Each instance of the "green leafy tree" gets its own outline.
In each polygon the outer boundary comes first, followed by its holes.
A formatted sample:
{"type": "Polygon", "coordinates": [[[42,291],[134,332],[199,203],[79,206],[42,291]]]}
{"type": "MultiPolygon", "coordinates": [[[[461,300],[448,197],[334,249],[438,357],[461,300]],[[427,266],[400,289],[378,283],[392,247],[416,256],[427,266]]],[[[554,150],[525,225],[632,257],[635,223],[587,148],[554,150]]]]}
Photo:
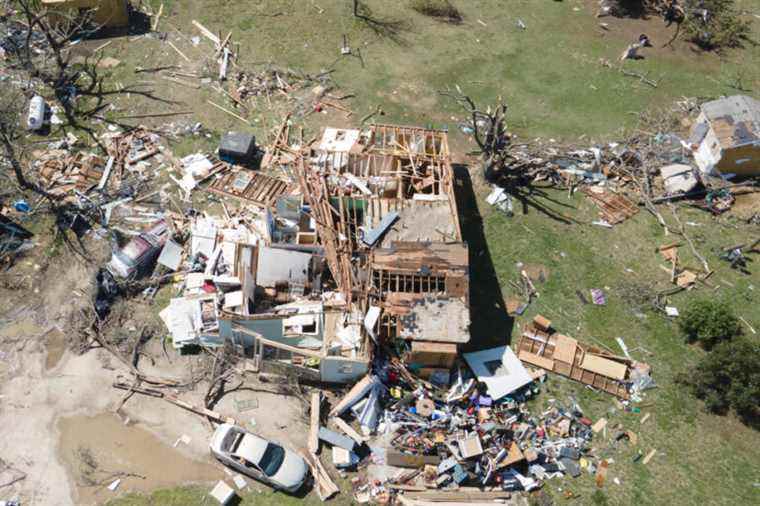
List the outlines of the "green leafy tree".
{"type": "Polygon", "coordinates": [[[714,413],[725,414],[733,409],[743,422],[756,428],[760,428],[760,346],[744,337],[737,337],[736,339],[718,344],[710,353],[706,354],[683,381],[691,386],[694,394],[705,401],[706,408],[714,413]]]}
{"type": "Polygon", "coordinates": [[[704,49],[712,50],[727,47],[740,47],[750,34],[750,25],[748,21],[742,19],[741,15],[735,5],[735,0],[693,0],[686,2],[687,13],[683,21],[684,32],[687,38],[704,49]]]}
{"type": "Polygon", "coordinates": [[[690,302],[679,321],[679,325],[688,342],[698,342],[708,351],[721,342],[729,340],[740,333],[741,329],[739,322],[729,305],[725,302],[708,299],[695,299],[690,302]]]}

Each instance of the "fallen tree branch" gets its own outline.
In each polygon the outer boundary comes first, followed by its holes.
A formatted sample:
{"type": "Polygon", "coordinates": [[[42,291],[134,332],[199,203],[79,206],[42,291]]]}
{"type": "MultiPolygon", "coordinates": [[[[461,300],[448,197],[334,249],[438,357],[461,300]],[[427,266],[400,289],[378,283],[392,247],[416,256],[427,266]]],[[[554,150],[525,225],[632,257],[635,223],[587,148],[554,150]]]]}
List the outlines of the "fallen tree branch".
{"type": "Polygon", "coordinates": [[[677,233],[682,236],[686,240],[689,245],[691,250],[695,257],[699,259],[706,274],[711,272],[708,264],[706,260],[697,250],[692,240],[686,233],[685,228],[678,215],[675,207],[672,203],[668,203],[672,213],[680,229],[677,233]]]}

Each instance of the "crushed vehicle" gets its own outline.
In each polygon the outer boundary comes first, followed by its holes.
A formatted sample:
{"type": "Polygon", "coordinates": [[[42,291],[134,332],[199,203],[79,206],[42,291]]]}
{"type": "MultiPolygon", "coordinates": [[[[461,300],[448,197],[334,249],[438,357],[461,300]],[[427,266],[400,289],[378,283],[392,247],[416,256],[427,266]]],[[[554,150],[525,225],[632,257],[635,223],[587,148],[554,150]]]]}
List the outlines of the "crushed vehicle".
{"type": "Polygon", "coordinates": [[[152,266],[160,253],[168,237],[168,226],[166,220],[160,220],[148,230],[131,239],[123,248],[114,251],[111,259],[106,268],[115,276],[123,279],[138,277],[146,273],[148,269],[152,266]]]}
{"type": "Polygon", "coordinates": [[[219,461],[245,475],[281,490],[290,493],[295,493],[302,487],[308,476],[308,468],[306,462],[294,452],[278,444],[259,437],[235,425],[226,423],[219,426],[212,437],[210,447],[212,453],[219,461]]]}

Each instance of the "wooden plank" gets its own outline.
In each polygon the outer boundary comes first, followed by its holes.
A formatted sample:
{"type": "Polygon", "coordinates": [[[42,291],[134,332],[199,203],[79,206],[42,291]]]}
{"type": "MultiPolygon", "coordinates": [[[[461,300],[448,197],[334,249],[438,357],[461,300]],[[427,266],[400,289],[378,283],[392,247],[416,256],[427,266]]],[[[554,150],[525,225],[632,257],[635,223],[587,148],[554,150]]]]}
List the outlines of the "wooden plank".
{"type": "Polygon", "coordinates": [[[490,490],[480,490],[469,487],[462,487],[458,489],[438,491],[430,490],[417,494],[405,494],[412,498],[438,502],[444,501],[449,502],[496,501],[502,499],[507,499],[511,498],[512,493],[508,491],[490,490]]]}
{"type": "Polygon", "coordinates": [[[521,350],[518,355],[518,358],[523,361],[549,371],[554,371],[554,361],[538,355],[536,354],[521,350]]]}
{"type": "Polygon", "coordinates": [[[353,386],[349,391],[341,400],[330,412],[330,416],[334,417],[341,414],[356,402],[368,392],[372,385],[373,381],[371,376],[367,375],[353,386]]]}
{"type": "Polygon", "coordinates": [[[581,366],[584,369],[611,378],[619,380],[624,380],[628,368],[626,365],[611,360],[587,353],[582,361],[581,366]]]}
{"type": "Polygon", "coordinates": [[[548,331],[551,326],[551,321],[541,315],[537,315],[533,320],[534,325],[540,330],[544,331],[548,331]]]}
{"type": "Polygon", "coordinates": [[[315,489],[321,501],[325,501],[340,491],[339,487],[335,484],[319,460],[317,456],[311,453],[302,452],[301,455],[309,466],[310,467],[315,484],[315,489]]]}
{"type": "Polygon", "coordinates": [[[265,345],[285,350],[294,353],[315,358],[325,358],[322,354],[314,351],[295,347],[267,339],[255,332],[249,330],[239,325],[234,325],[233,330],[255,337],[259,342],[265,345]]]}
{"type": "Polygon", "coordinates": [[[553,357],[554,360],[561,361],[570,364],[574,362],[575,355],[578,343],[576,339],[560,334],[556,335],[556,342],[553,357]]]}
{"type": "Polygon", "coordinates": [[[310,427],[308,446],[310,452],[314,454],[318,453],[319,447],[319,440],[318,436],[320,417],[321,392],[313,392],[311,396],[310,427]]]}
{"type": "Polygon", "coordinates": [[[192,24],[206,37],[213,42],[214,42],[215,46],[220,46],[221,42],[219,38],[212,32],[195,20],[192,20],[192,24]]]}
{"type": "Polygon", "coordinates": [[[409,359],[409,363],[417,363],[425,366],[446,368],[450,368],[456,359],[457,355],[457,345],[453,343],[427,342],[413,341],[411,348],[411,355],[409,359]]]}
{"type": "Polygon", "coordinates": [[[406,468],[422,468],[428,465],[438,465],[441,461],[440,457],[436,456],[412,455],[399,452],[395,450],[388,450],[386,456],[386,464],[390,466],[406,468]]]}
{"type": "Polygon", "coordinates": [[[357,432],[347,423],[342,419],[338,417],[334,417],[330,419],[332,420],[333,424],[347,435],[352,439],[359,445],[361,445],[369,439],[361,435],[357,432]]]}

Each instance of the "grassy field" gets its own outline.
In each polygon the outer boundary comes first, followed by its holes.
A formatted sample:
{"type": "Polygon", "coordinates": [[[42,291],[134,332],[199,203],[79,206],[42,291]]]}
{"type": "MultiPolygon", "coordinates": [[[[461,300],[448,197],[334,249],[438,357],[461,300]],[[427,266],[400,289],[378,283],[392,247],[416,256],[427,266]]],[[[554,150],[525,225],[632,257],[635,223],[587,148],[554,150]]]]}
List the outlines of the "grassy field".
{"type": "MultiPolygon", "coordinates": [[[[572,138],[584,135],[592,138],[607,137],[634,123],[636,111],[668,105],[681,96],[709,97],[737,92],[736,86],[755,90],[760,84],[760,65],[747,65],[760,60],[760,47],[748,42],[744,50],[730,50],[721,55],[696,52],[689,44],[679,41],[665,48],[675,29],[666,29],[661,19],[637,19],[595,18],[596,0],[554,2],[478,0],[454,2],[465,15],[462,25],[447,24],[418,14],[404,0],[364,0],[372,21],[353,18],[348,0],[244,0],[232,3],[224,0],[189,0],[185,2],[165,2],[160,28],[194,63],[212,50],[207,40],[194,47],[188,38],[198,34],[190,22],[195,18],[214,32],[231,33],[235,42],[240,44],[240,67],[254,69],[269,62],[315,74],[329,68],[338,85],[356,96],[345,103],[355,112],[353,121],[380,106],[386,111],[385,121],[453,126],[463,115],[457,105],[437,92],[458,86],[485,107],[502,95],[511,108],[512,128],[522,134],[572,138]],[[655,47],[644,52],[645,59],[625,62],[625,68],[645,75],[659,83],[656,89],[617,72],[617,59],[622,50],[642,32],[649,34],[655,47]],[[340,56],[342,36],[346,35],[355,56],[340,56]],[[615,69],[601,66],[600,59],[611,61],[615,69]],[[527,28],[517,28],[518,18],[527,28]]],[[[189,65],[164,43],[150,38],[116,43],[104,51],[126,61],[113,72],[123,84],[135,81],[131,64],[157,63],[189,65]]],[[[197,111],[197,119],[219,127],[240,127],[239,123],[204,102],[218,93],[194,92],[172,84],[159,82],[155,85],[159,95],[184,100],[197,111]]],[[[266,107],[260,106],[249,116],[260,125],[270,126],[266,107]]],[[[760,0],[738,0],[739,7],[760,13],[760,0]]],[[[753,36],[757,39],[759,20],[748,14],[756,27],[753,36]]],[[[319,115],[311,116],[313,125],[325,122],[319,115]]],[[[157,10],[160,0],[149,1],[157,10]]]]}
{"type": "MultiPolygon", "coordinates": [[[[349,123],[380,106],[387,112],[381,121],[452,127],[452,142],[460,153],[471,145],[453,127],[463,116],[460,109],[437,91],[457,85],[481,104],[493,103],[499,94],[510,104],[512,128],[524,137],[615,139],[622,129],[634,126],[638,110],[662,108],[683,96],[709,97],[760,88],[760,47],[753,45],[719,55],[694,52],[686,43],[676,42],[671,49],[662,47],[672,34],[659,19],[635,20],[595,19],[596,1],[454,0],[465,16],[463,25],[449,25],[420,16],[399,0],[367,0],[373,22],[352,18],[348,0],[260,0],[252,1],[191,0],[180,2],[166,1],[161,27],[192,60],[210,52],[206,41],[196,48],[187,39],[196,34],[190,22],[195,18],[213,31],[231,32],[241,47],[241,67],[255,69],[268,62],[316,73],[329,68],[342,90],[356,95],[347,102],[355,117],[311,115],[305,123],[314,130],[327,123],[349,123]],[[648,33],[656,45],[643,60],[625,62],[625,67],[659,82],[656,89],[599,64],[601,58],[615,62],[622,49],[641,32],[648,33]],[[362,58],[339,56],[342,34],[362,58]],[[517,27],[518,18],[527,25],[524,31],[517,27]]],[[[704,353],[697,348],[685,345],[674,322],[651,310],[631,293],[652,292],[671,285],[655,247],[678,239],[666,235],[646,211],[611,230],[590,225],[597,211],[582,195],[549,190],[539,202],[576,220],[566,225],[532,208],[509,219],[482,203],[486,190],[474,175],[474,196],[464,201],[463,229],[472,252],[473,337],[477,341],[504,342],[537,312],[549,317],[560,331],[584,341],[601,343],[617,352],[616,336],[624,339],[635,358],[651,363],[659,389],[648,392],[640,413],[625,412],[613,399],[552,376],[543,388],[536,411],[551,398],[563,400],[573,394],[591,419],[603,416],[638,434],[638,446],[622,443],[612,450],[604,439],[594,443],[599,453],[613,459],[606,486],[596,494],[592,476],[548,482],[545,490],[560,504],[727,504],[760,504],[760,435],[730,417],[711,416],[674,380],[704,353]],[[547,268],[548,280],[539,286],[540,298],[514,323],[504,312],[504,300],[512,294],[508,280],[517,278],[517,262],[547,268]],[[604,306],[584,305],[575,292],[587,294],[590,288],[604,288],[609,302],[604,306]],[[655,449],[658,453],[648,465],[632,462],[635,454],[655,449]],[[569,489],[576,498],[563,497],[569,489]]],[[[671,297],[670,304],[680,308],[695,296],[725,298],[756,328],[760,328],[758,297],[760,274],[740,275],[718,260],[716,250],[757,233],[730,216],[715,218],[691,208],[679,208],[680,217],[715,272],[706,286],[671,297]]],[[[135,65],[183,63],[163,42],[148,38],[115,42],[104,52],[124,62],[111,73],[114,82],[130,83],[135,65]]],[[[156,81],[157,94],[175,99],[196,111],[193,119],[218,132],[242,124],[204,103],[206,99],[221,100],[217,93],[184,89],[156,81]]],[[[114,506],[206,505],[206,487],[159,491],[151,496],[130,496],[108,503],[114,506]]],[[[261,101],[249,116],[260,138],[279,121],[282,108],[270,111],[261,101]]],[[[301,501],[270,493],[253,493],[240,504],[294,504],[301,501]]],[[[210,141],[185,141],[173,148],[180,155],[213,145],[210,141]]],[[[131,96],[124,107],[138,111],[158,108],[131,96]]],[[[760,0],[738,0],[743,9],[760,14],[760,0]]],[[[680,254],[685,263],[699,271],[699,263],[684,246],[680,254]]],[[[760,39],[760,21],[750,15],[755,39],[760,39]]],[[[350,504],[344,493],[333,503],[350,504]]],[[[664,217],[672,222],[670,211],[663,206],[664,217]]],[[[312,494],[306,504],[319,502],[312,494]]]]}

